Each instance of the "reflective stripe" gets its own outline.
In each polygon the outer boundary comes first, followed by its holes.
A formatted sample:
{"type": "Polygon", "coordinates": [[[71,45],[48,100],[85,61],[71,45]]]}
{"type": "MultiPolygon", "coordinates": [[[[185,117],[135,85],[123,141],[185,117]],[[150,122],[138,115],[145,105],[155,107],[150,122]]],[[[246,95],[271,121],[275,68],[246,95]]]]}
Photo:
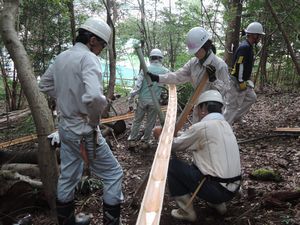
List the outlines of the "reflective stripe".
{"type": "Polygon", "coordinates": [[[242,64],[244,59],[244,56],[240,56],[237,62],[238,64],[242,64]]]}

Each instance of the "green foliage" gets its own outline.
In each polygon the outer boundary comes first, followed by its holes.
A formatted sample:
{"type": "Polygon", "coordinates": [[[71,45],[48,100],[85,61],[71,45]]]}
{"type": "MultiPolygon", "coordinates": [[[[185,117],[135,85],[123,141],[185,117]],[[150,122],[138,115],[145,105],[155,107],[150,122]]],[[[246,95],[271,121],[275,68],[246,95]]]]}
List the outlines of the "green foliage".
{"type": "Polygon", "coordinates": [[[286,225],[290,225],[294,224],[294,222],[293,218],[290,217],[292,216],[286,215],[285,216],[281,216],[282,222],[281,220],[282,224],[286,225]]]}
{"type": "Polygon", "coordinates": [[[11,139],[28,135],[36,133],[36,128],[32,117],[31,115],[24,118],[13,124],[9,124],[12,125],[8,128],[10,129],[6,129],[0,132],[0,139],[11,139]]]}
{"type": "Polygon", "coordinates": [[[84,195],[86,195],[90,193],[94,192],[103,188],[103,184],[101,180],[96,178],[85,176],[83,176],[80,181],[76,188],[76,191],[84,195]]]}
{"type": "Polygon", "coordinates": [[[68,47],[71,43],[71,36],[68,9],[64,3],[60,1],[58,1],[27,0],[29,1],[21,1],[19,25],[19,29],[22,34],[22,39],[27,52],[32,60],[35,73],[41,75],[46,69],[53,58],[68,47]]]}
{"type": "Polygon", "coordinates": [[[186,84],[179,85],[177,88],[177,94],[178,102],[182,108],[183,107],[184,107],[188,101],[191,95],[193,94],[194,90],[194,89],[190,83],[184,83],[186,84]]]}
{"type": "Polygon", "coordinates": [[[272,181],[279,182],[283,180],[281,176],[278,172],[268,169],[258,169],[254,171],[250,174],[250,177],[253,179],[267,181],[272,181]]]}
{"type": "Polygon", "coordinates": [[[0,100],[5,100],[5,95],[6,97],[5,92],[4,85],[3,84],[3,80],[1,76],[0,78],[0,100]]]}
{"type": "Polygon", "coordinates": [[[130,90],[127,88],[125,88],[131,85],[128,85],[126,81],[125,80],[124,85],[122,85],[116,84],[115,89],[115,93],[119,94],[120,95],[122,96],[120,97],[129,96],[130,90]]]}

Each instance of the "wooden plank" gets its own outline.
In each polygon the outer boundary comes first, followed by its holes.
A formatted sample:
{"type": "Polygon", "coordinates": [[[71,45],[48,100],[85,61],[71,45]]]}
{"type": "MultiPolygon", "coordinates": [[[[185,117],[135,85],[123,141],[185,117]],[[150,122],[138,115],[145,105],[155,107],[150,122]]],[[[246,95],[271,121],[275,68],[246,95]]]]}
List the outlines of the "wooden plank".
{"type": "Polygon", "coordinates": [[[159,225],[164,196],[168,168],[171,151],[172,142],[175,129],[175,124],[177,112],[177,100],[176,85],[169,85],[169,100],[168,109],[166,114],[166,118],[155,155],[154,159],[150,173],[147,185],[140,209],[136,225],[144,225],[148,224],[155,225],[159,225]]]}
{"type": "Polygon", "coordinates": [[[25,143],[30,141],[35,140],[37,139],[37,135],[35,134],[31,134],[33,135],[30,135],[22,137],[8,141],[1,143],[0,144],[0,149],[4,148],[18,144],[25,143]]]}
{"type": "Polygon", "coordinates": [[[284,127],[282,128],[276,128],[272,131],[279,132],[297,132],[298,133],[299,132],[300,134],[300,127],[291,128],[289,127],[284,127]]]}
{"type": "Polygon", "coordinates": [[[177,132],[181,129],[187,120],[187,118],[195,104],[196,101],[204,89],[206,85],[208,80],[208,75],[206,71],[200,83],[197,87],[193,94],[186,105],[184,109],[180,115],[176,123],[174,135],[176,136],[177,132]]]}
{"type": "MultiPolygon", "coordinates": [[[[0,149],[6,148],[15,145],[25,143],[31,141],[33,141],[37,139],[37,135],[36,134],[32,134],[30,135],[18,138],[8,141],[0,143],[0,149]]],[[[106,118],[100,120],[102,124],[114,122],[121,120],[126,120],[134,117],[134,112],[130,112],[128,113],[123,115],[106,118]]],[[[161,109],[162,111],[166,111],[167,110],[167,106],[162,106],[161,109]]]]}
{"type": "MultiPolygon", "coordinates": [[[[103,118],[99,121],[104,124],[107,123],[115,122],[121,120],[125,120],[130,119],[134,117],[134,112],[130,112],[126,114],[125,114],[112,117],[107,118],[103,118]]],[[[167,106],[163,106],[162,105],[161,110],[165,112],[167,110],[167,106]]]]}

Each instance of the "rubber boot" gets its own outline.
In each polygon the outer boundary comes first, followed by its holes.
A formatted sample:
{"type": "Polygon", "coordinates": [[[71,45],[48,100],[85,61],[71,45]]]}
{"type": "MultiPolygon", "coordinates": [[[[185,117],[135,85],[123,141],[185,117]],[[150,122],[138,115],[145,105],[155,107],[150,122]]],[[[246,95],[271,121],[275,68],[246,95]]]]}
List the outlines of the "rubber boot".
{"type": "Polygon", "coordinates": [[[121,209],[121,205],[120,204],[114,205],[110,205],[103,202],[103,225],[121,225],[120,216],[121,209]]]}
{"type": "Polygon", "coordinates": [[[75,219],[74,211],[75,211],[74,201],[64,203],[57,201],[56,202],[57,210],[57,214],[59,225],[89,225],[90,223],[91,218],[88,216],[83,217],[83,216],[78,217],[79,220],[75,219]]]}
{"type": "Polygon", "coordinates": [[[171,214],[174,218],[178,219],[185,220],[192,222],[196,221],[197,217],[196,213],[192,204],[191,205],[187,207],[187,205],[189,201],[191,196],[188,194],[185,195],[176,197],[175,200],[180,208],[179,209],[175,209],[171,211],[171,214]]]}

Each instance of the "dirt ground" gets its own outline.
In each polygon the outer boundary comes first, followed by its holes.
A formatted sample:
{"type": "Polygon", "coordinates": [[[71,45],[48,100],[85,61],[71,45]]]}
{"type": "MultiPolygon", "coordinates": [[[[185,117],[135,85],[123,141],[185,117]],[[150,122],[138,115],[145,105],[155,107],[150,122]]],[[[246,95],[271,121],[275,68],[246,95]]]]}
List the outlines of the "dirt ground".
{"type": "MultiPolygon", "coordinates": [[[[167,187],[162,211],[160,225],[179,225],[190,224],[213,225],[293,225],[300,224],[300,199],[299,195],[294,199],[278,201],[274,204],[268,200],[271,193],[282,191],[300,191],[300,137],[296,135],[288,135],[284,133],[277,134],[272,130],[277,127],[300,127],[300,93],[282,93],[273,91],[268,94],[258,94],[258,100],[244,118],[232,126],[239,142],[242,166],[243,182],[241,192],[232,201],[227,204],[228,211],[224,216],[220,216],[204,202],[198,199],[193,202],[199,219],[194,223],[187,223],[173,219],[170,215],[171,210],[176,207],[175,201],[169,197],[167,187]],[[251,180],[250,175],[253,171],[261,168],[274,170],[280,174],[282,178],[281,182],[251,180]]],[[[132,120],[128,120],[126,133],[110,138],[113,152],[123,168],[124,172],[123,188],[125,199],[122,210],[122,219],[123,225],[133,225],[136,221],[139,209],[129,206],[136,191],[145,175],[150,169],[155,152],[155,145],[149,150],[137,149],[133,151],[128,150],[126,141],[129,134],[132,120]]],[[[101,224],[101,189],[86,196],[78,195],[76,210],[93,213],[92,225],[101,224]]],[[[33,213],[34,224],[52,224],[48,218],[48,210],[38,210],[33,213]]],[[[180,156],[190,161],[190,157],[186,152],[181,152],[180,156]]]]}

